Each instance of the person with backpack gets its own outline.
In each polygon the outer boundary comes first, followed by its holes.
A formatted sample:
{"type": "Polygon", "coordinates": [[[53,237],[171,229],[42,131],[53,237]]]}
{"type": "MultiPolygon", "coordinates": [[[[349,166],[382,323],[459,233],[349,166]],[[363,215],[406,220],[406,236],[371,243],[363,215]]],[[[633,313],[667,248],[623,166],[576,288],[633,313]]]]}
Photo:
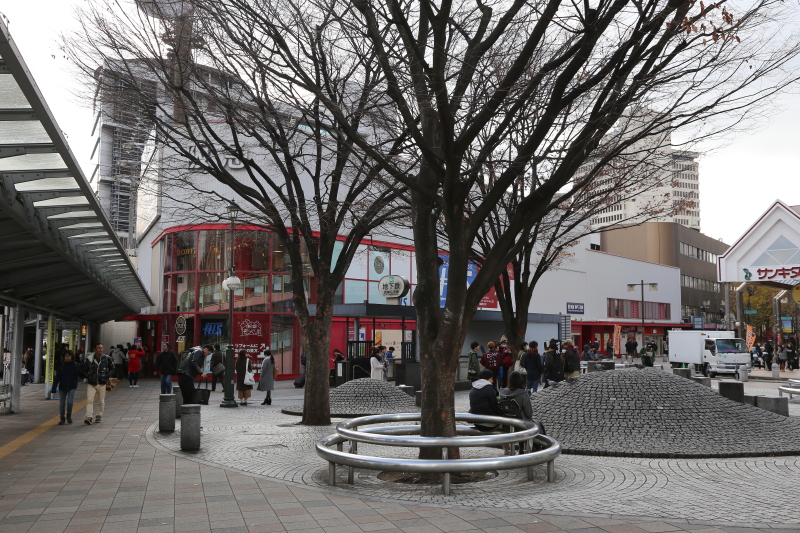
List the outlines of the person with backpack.
{"type": "Polygon", "coordinates": [[[538,351],[538,341],[531,341],[530,346],[530,350],[525,352],[521,363],[526,371],[526,389],[530,392],[537,392],[541,379],[544,368],[541,356],[538,351]]]}
{"type": "MultiPolygon", "coordinates": [[[[501,354],[496,349],[497,345],[493,341],[489,341],[487,344],[488,351],[484,353],[480,360],[480,364],[486,369],[492,371],[492,376],[496,376],[502,364],[501,354]]],[[[479,376],[478,379],[482,379],[479,376]]]]}
{"type": "Polygon", "coordinates": [[[557,353],[554,343],[552,342],[545,353],[545,375],[546,379],[545,388],[547,387],[552,383],[557,383],[562,381],[565,379],[564,372],[564,360],[561,355],[557,353]]]}
{"type": "Polygon", "coordinates": [[[529,395],[525,388],[525,384],[523,376],[518,372],[512,372],[509,377],[509,387],[500,389],[500,399],[498,406],[502,416],[527,420],[532,420],[532,407],[529,395]]]}
{"type": "Polygon", "coordinates": [[[195,392],[195,378],[203,374],[203,366],[206,356],[211,354],[214,351],[210,345],[205,345],[202,350],[196,349],[192,350],[186,357],[177,372],[179,385],[184,404],[193,404],[195,392]]]}
{"type": "Polygon", "coordinates": [[[573,342],[567,339],[563,344],[565,350],[563,355],[564,367],[564,377],[575,377],[580,376],[580,357],[575,349],[573,342]]]}
{"type": "Polygon", "coordinates": [[[480,364],[477,351],[480,345],[477,341],[471,342],[471,349],[468,353],[468,371],[467,369],[468,378],[471,382],[475,381],[480,370],[480,364]]]}

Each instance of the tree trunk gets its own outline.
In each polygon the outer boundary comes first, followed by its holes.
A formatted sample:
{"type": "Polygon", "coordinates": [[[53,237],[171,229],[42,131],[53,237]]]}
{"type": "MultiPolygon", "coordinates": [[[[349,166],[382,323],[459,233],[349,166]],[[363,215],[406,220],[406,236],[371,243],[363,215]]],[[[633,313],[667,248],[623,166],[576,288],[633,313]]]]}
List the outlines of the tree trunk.
{"type": "Polygon", "coordinates": [[[308,425],[330,425],[329,372],[329,352],[333,305],[332,307],[332,292],[330,298],[318,299],[316,316],[314,320],[305,325],[301,324],[303,342],[306,353],[306,377],[304,393],[304,406],[301,424],[308,425]]]}

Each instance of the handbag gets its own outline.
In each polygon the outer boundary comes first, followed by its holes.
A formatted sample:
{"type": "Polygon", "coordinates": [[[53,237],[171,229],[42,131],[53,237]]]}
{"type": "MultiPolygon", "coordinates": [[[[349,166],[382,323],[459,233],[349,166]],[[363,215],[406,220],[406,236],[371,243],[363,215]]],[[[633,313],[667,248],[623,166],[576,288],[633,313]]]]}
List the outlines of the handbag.
{"type": "Polygon", "coordinates": [[[279,369],[276,364],[273,367],[273,380],[276,380],[279,374],[279,369]]]}
{"type": "Polygon", "coordinates": [[[116,378],[109,378],[106,383],[106,391],[109,391],[113,390],[118,383],[120,381],[116,378]]]}
{"type": "Polygon", "coordinates": [[[212,370],[213,376],[217,377],[221,375],[225,372],[225,365],[222,363],[217,363],[212,370]]]}
{"type": "Polygon", "coordinates": [[[246,385],[251,386],[255,385],[255,382],[254,375],[250,368],[250,365],[249,360],[248,362],[245,374],[243,378],[243,384],[246,385]]]}
{"type": "Polygon", "coordinates": [[[194,391],[194,403],[202,405],[208,405],[211,391],[208,388],[208,378],[206,377],[205,379],[201,379],[201,382],[205,382],[205,388],[201,388],[197,387],[194,391]]]}

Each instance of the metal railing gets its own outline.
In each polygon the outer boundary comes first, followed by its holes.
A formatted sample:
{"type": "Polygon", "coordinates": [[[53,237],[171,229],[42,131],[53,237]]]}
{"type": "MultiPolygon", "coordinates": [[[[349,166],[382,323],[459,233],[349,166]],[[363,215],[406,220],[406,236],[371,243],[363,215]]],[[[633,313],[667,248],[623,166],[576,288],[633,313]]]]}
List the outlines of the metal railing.
{"type": "Polygon", "coordinates": [[[533,481],[533,466],[547,462],[547,480],[552,482],[554,478],[554,462],[561,452],[561,445],[553,438],[542,434],[540,425],[536,422],[502,417],[456,413],[455,420],[492,426],[500,424],[512,427],[510,433],[485,433],[469,426],[456,426],[457,437],[419,437],[421,426],[417,425],[383,426],[358,430],[360,426],[382,423],[412,422],[421,420],[421,413],[406,413],[366,416],[344,421],[337,425],[337,433],[321,439],[316,445],[317,454],[329,462],[329,485],[336,486],[336,465],[348,466],[348,484],[354,484],[354,468],[402,472],[427,473],[443,473],[442,487],[444,495],[450,495],[450,475],[454,473],[527,468],[527,480],[533,481]],[[419,447],[442,448],[442,459],[405,459],[394,457],[389,458],[358,455],[358,442],[382,446],[419,447]],[[448,460],[447,447],[491,447],[516,443],[525,448],[525,454],[514,455],[513,445],[511,451],[512,455],[485,458],[448,460]],[[534,443],[545,447],[534,452],[534,443]],[[349,443],[347,453],[343,449],[345,441],[349,443]],[[335,444],[336,450],[330,449],[335,444]]]}
{"type": "Polygon", "coordinates": [[[788,395],[791,400],[793,394],[800,395],[800,379],[788,379],[788,386],[782,386],[778,389],[780,398],[785,391],[788,395]]]}

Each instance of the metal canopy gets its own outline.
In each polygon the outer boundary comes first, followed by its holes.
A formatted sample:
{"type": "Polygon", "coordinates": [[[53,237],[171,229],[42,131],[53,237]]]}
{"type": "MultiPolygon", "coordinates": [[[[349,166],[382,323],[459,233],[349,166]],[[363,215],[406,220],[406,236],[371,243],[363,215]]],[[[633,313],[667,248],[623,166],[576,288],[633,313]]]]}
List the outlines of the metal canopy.
{"type": "Polygon", "coordinates": [[[141,308],[153,305],[127,254],[107,219],[19,52],[4,22],[0,19],[0,302],[51,312],[64,317],[93,322],[104,322],[140,312],[141,308]]]}

